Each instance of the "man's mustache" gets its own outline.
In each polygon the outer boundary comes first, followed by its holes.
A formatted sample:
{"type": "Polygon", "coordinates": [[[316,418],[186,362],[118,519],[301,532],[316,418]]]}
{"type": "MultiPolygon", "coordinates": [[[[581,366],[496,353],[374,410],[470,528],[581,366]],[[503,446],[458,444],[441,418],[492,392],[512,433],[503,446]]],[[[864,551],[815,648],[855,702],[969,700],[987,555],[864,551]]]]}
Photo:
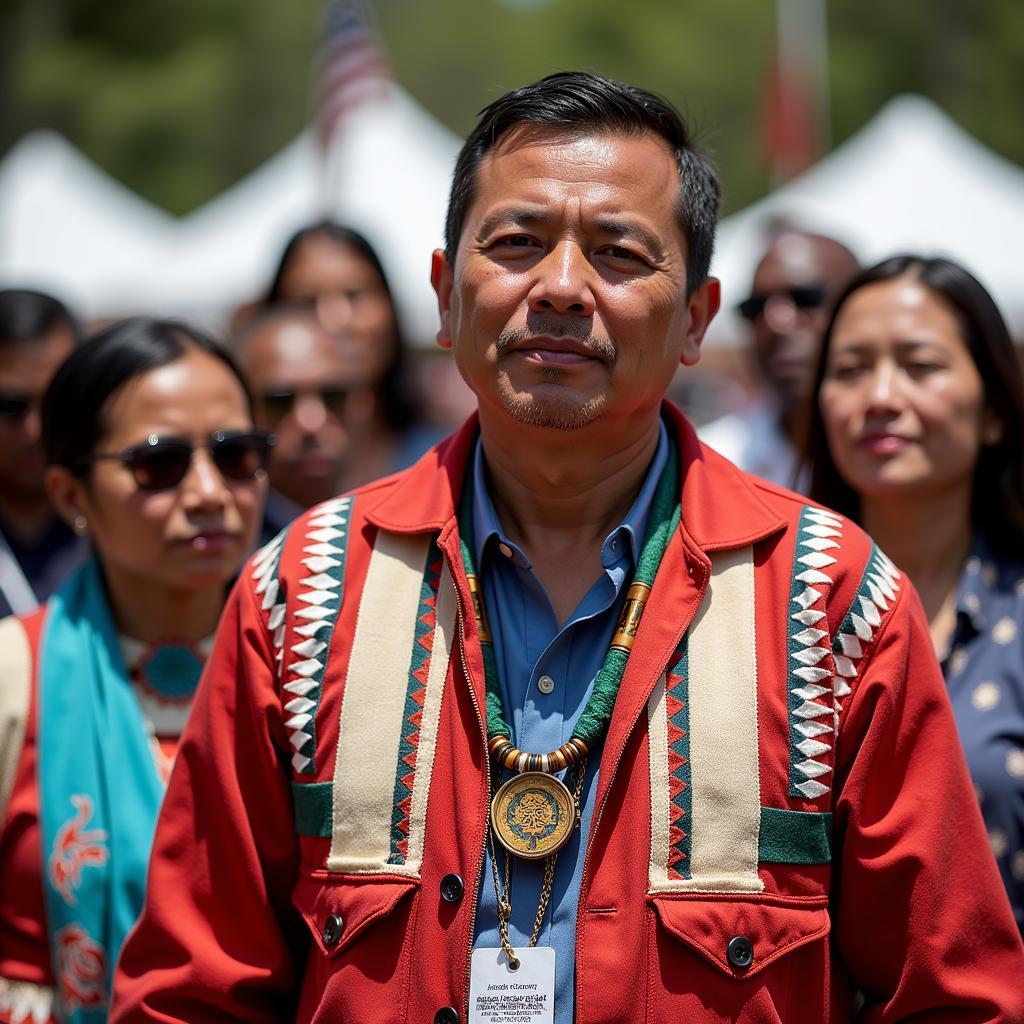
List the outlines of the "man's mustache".
{"type": "Polygon", "coordinates": [[[588,324],[580,322],[558,322],[542,320],[536,320],[523,327],[505,329],[499,335],[496,341],[496,353],[501,356],[512,347],[523,343],[540,336],[555,338],[571,338],[583,344],[594,356],[612,367],[617,359],[617,350],[609,338],[594,333],[588,324]]]}

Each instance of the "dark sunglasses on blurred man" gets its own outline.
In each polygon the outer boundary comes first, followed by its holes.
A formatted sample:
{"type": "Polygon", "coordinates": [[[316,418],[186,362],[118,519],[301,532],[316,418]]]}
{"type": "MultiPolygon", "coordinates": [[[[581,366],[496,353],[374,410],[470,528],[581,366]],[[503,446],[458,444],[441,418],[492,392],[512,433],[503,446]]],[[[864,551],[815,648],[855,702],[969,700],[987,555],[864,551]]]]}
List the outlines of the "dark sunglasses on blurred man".
{"type": "Polygon", "coordinates": [[[263,393],[260,397],[264,409],[269,417],[280,419],[292,412],[297,400],[306,395],[317,396],[327,411],[339,415],[344,411],[350,390],[339,385],[328,384],[319,388],[303,389],[276,389],[263,393]]]}
{"type": "Polygon", "coordinates": [[[751,321],[762,315],[769,301],[777,296],[787,298],[797,309],[818,309],[824,304],[826,291],[823,285],[807,285],[761,294],[755,294],[737,304],[737,310],[744,319],[751,321]]]}

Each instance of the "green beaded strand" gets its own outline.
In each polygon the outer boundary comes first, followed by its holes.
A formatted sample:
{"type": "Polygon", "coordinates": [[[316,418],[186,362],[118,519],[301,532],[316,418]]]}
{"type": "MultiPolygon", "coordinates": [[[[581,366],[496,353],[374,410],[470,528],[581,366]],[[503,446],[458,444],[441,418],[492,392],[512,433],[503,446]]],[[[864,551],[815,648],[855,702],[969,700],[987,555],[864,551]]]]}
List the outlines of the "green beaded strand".
{"type": "MultiPolygon", "coordinates": [[[[680,521],[678,454],[670,437],[667,462],[658,482],[649,513],[645,538],[632,583],[641,583],[650,588],[669,542],[680,521]]],[[[609,723],[628,658],[628,651],[614,646],[609,648],[601,668],[595,678],[591,694],[573,729],[573,735],[591,747],[604,735],[609,723]]],[[[486,716],[488,737],[501,736],[511,741],[511,728],[505,720],[493,647],[481,628],[481,646],[484,660],[486,687],[486,716]]],[[[470,465],[463,484],[458,513],[461,554],[467,576],[476,577],[473,553],[473,479],[470,465]]],[[[482,591],[478,596],[482,612],[482,591]]]]}

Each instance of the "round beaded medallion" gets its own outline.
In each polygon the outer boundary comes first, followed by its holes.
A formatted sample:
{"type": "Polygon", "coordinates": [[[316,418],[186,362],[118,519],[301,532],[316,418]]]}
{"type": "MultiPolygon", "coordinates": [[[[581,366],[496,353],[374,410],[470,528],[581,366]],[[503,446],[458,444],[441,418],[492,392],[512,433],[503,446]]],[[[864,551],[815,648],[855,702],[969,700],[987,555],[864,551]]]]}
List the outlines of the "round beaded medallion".
{"type": "Polygon", "coordinates": [[[491,805],[491,819],[494,830],[501,844],[514,855],[527,859],[541,859],[559,850],[569,838],[575,825],[576,813],[573,797],[565,785],[553,775],[541,772],[527,772],[514,777],[502,785],[495,795],[491,805]]]}

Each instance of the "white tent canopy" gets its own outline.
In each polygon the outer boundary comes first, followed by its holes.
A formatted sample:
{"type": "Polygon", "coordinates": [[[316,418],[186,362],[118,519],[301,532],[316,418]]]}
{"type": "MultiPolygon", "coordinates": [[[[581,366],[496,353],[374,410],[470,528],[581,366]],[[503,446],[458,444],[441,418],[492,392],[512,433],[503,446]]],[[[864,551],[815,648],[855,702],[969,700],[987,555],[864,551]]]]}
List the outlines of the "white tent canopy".
{"type": "Polygon", "coordinates": [[[437,311],[429,279],[429,253],[441,244],[449,181],[460,141],[396,86],[385,99],[354,109],[341,125],[325,168],[311,132],[306,132],[255,172],[184,219],[180,228],[173,265],[167,268],[166,291],[182,311],[220,309],[248,301],[265,289],[288,236],[304,224],[328,214],[366,234],[379,253],[412,338],[425,342],[436,331],[437,311]]]}
{"type": "Polygon", "coordinates": [[[4,286],[36,287],[59,295],[85,317],[138,312],[161,300],[157,270],[162,266],[176,221],[113,180],[59,135],[39,130],[20,139],[0,164],[0,279],[4,286]]]}
{"type": "Polygon", "coordinates": [[[311,132],[306,132],[242,181],[179,221],[116,183],[58,134],[36,132],[22,139],[0,163],[0,286],[33,286],[57,293],[86,318],[144,313],[222,320],[235,306],[258,296],[265,289],[287,238],[300,226],[329,215],[365,233],[379,251],[411,338],[426,343],[436,330],[437,311],[429,280],[429,253],[441,243],[451,171],[461,142],[395,85],[386,97],[353,110],[342,122],[325,168],[311,132]]]}
{"type": "Polygon", "coordinates": [[[723,312],[710,333],[711,341],[739,340],[746,336],[733,307],[746,296],[771,225],[781,220],[841,239],[867,264],[905,250],[953,258],[971,270],[996,297],[1016,337],[1024,337],[1024,279],[1019,270],[1018,240],[1024,235],[1024,170],[988,150],[951,120],[938,106],[923,97],[907,95],[891,100],[872,121],[815,166],[774,193],[722,221],[712,273],[723,283],[723,312]]]}

